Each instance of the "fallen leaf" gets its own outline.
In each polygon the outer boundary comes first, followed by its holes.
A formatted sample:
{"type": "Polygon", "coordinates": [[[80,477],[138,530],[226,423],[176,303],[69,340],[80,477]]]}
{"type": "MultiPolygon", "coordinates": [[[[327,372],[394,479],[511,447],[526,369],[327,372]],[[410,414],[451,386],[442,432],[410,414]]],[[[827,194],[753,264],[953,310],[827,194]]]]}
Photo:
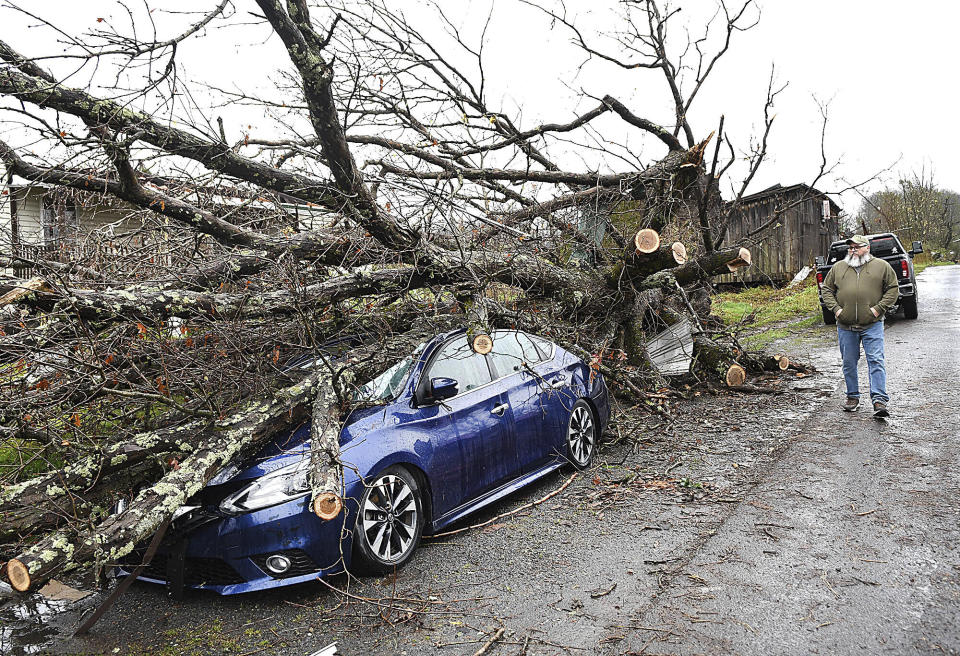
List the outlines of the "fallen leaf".
{"type": "Polygon", "coordinates": [[[52,578],[48,583],[39,590],[39,594],[51,600],[72,601],[76,601],[89,596],[90,592],[85,592],[63,584],[52,578]]]}

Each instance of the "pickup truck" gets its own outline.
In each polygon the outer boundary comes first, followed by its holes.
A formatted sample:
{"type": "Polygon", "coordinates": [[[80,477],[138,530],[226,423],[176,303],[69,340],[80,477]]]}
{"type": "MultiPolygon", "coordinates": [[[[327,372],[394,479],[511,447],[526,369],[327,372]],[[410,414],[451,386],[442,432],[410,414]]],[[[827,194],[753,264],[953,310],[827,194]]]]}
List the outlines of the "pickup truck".
{"type": "MultiPolygon", "coordinates": [[[[910,250],[906,249],[896,235],[890,232],[866,235],[870,242],[870,254],[888,262],[897,274],[899,286],[899,297],[893,312],[897,312],[902,309],[905,319],[914,319],[918,318],[918,300],[916,276],[912,256],[923,252],[921,241],[913,241],[910,250]]],[[[816,268],[816,278],[824,323],[829,325],[836,324],[836,317],[823,305],[822,284],[832,265],[845,258],[847,254],[847,240],[840,240],[832,243],[826,258],[819,256],[815,257],[816,268]]]]}

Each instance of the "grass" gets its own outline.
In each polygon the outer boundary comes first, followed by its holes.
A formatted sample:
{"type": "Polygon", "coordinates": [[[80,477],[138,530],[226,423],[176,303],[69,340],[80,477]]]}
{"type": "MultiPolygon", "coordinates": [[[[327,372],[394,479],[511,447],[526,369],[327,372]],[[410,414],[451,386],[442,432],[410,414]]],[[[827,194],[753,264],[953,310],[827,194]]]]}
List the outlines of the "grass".
{"type": "Polygon", "coordinates": [[[11,483],[31,477],[63,464],[61,455],[53,452],[45,446],[32,440],[8,439],[0,443],[0,479],[7,479],[11,471],[16,473],[7,482],[11,483]]]}
{"type": "Polygon", "coordinates": [[[742,324],[751,328],[760,328],[785,321],[819,317],[820,309],[815,280],[809,279],[799,288],[784,288],[778,289],[762,286],[748,288],[737,292],[725,292],[714,296],[713,311],[728,327],[742,324]]]}
{"type": "Polygon", "coordinates": [[[935,261],[915,262],[914,265],[915,273],[919,274],[925,269],[929,267],[938,266],[946,266],[953,265],[954,262],[947,260],[942,260],[940,261],[935,261]]]}
{"type": "MultiPolygon", "coordinates": [[[[162,640],[157,645],[128,644],[124,653],[128,656],[205,656],[212,653],[223,654],[252,654],[265,652],[269,649],[285,647],[286,643],[280,642],[276,644],[264,638],[260,630],[252,629],[225,629],[221,620],[215,620],[202,627],[182,628],[166,630],[161,635],[162,640]]],[[[118,648],[114,653],[120,653],[118,648]]]]}
{"type": "Polygon", "coordinates": [[[713,314],[717,316],[731,329],[746,334],[741,340],[745,347],[761,350],[774,341],[807,331],[822,320],[815,279],[811,278],[798,287],[777,289],[763,286],[746,288],[740,291],[717,294],[713,299],[713,314]]]}

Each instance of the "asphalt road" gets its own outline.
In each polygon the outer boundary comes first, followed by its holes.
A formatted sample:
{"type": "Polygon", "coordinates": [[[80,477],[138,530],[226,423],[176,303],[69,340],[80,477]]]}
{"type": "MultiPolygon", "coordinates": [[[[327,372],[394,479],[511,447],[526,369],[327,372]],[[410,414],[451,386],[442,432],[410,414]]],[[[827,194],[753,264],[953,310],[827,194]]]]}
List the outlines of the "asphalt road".
{"type": "Polygon", "coordinates": [[[885,335],[892,418],[877,422],[862,408],[858,414],[838,413],[834,399],[806,421],[803,441],[795,441],[711,538],[699,548],[669,589],[637,614],[638,622],[667,632],[635,632],[612,653],[639,649],[655,638],[646,653],[709,654],[960,654],[960,301],[960,266],[927,269],[920,279],[922,316],[916,321],[889,322],[885,335]]]}
{"type": "Polygon", "coordinates": [[[69,639],[69,632],[100,599],[95,596],[63,608],[28,601],[0,608],[0,653],[271,654],[306,656],[336,640],[341,654],[473,654],[490,643],[486,654],[960,654],[960,463],[958,441],[960,414],[960,266],[928,268],[920,277],[920,319],[889,321],[886,330],[891,419],[879,423],[864,410],[850,415],[838,409],[844,397],[833,328],[812,327],[809,339],[786,349],[818,366],[821,375],[755,382],[783,387],[782,395],[705,394],[665,407],[665,415],[624,413],[598,465],[539,506],[523,507],[560,488],[573,472],[563,471],[463,525],[494,519],[485,527],[424,543],[415,559],[394,576],[331,581],[260,594],[222,598],[202,593],[174,602],[155,586],[136,583],[85,639],[69,639]]]}

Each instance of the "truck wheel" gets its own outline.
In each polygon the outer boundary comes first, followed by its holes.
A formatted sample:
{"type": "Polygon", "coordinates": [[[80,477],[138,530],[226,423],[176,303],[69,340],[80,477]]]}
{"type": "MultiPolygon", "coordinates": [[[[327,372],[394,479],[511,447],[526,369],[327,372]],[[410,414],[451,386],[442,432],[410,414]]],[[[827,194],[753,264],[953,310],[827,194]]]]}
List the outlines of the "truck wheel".
{"type": "Polygon", "coordinates": [[[918,305],[916,295],[902,298],[902,305],[904,313],[904,317],[907,319],[916,319],[918,316],[918,305]]]}
{"type": "Polygon", "coordinates": [[[834,314],[825,307],[821,306],[824,323],[826,325],[836,325],[836,318],[834,314]]]}

